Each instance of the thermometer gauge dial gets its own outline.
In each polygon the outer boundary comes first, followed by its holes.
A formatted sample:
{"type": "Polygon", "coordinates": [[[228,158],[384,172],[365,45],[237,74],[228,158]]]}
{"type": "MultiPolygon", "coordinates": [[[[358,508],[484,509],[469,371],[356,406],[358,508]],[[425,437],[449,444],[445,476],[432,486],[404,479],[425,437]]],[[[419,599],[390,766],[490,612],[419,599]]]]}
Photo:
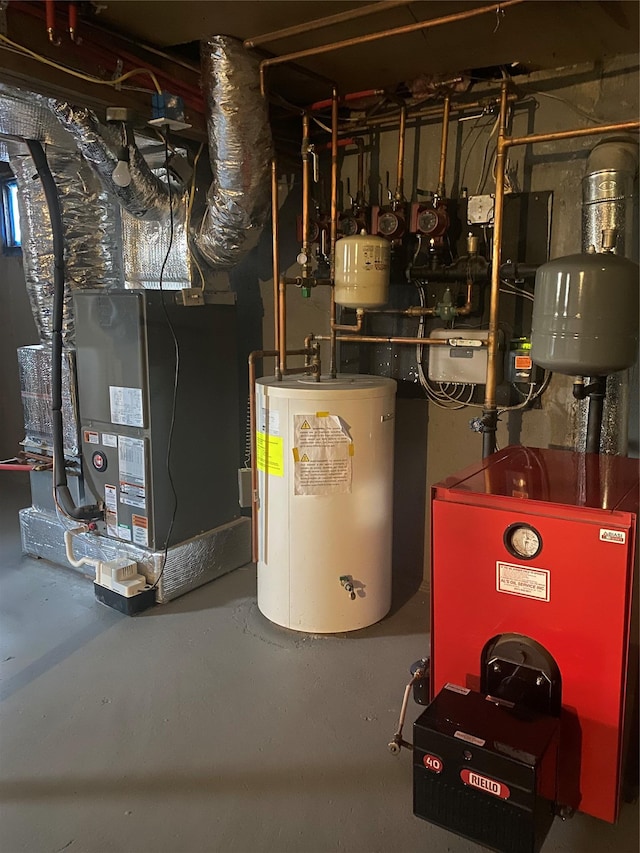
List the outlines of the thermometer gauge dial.
{"type": "Polygon", "coordinates": [[[533,559],[539,554],[542,548],[542,539],[539,533],[531,525],[521,523],[511,525],[505,532],[504,537],[505,545],[508,551],[514,556],[523,559],[533,559]]]}

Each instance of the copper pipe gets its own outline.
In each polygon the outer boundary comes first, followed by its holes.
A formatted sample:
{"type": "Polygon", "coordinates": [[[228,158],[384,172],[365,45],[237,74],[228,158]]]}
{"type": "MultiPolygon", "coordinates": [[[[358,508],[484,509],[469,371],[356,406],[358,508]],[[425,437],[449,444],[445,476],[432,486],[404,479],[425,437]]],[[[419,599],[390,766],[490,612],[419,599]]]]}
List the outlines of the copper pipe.
{"type": "Polygon", "coordinates": [[[255,404],[256,386],[256,360],[273,356],[277,357],[279,353],[275,350],[270,351],[254,351],[250,353],[248,358],[249,378],[249,406],[250,428],[251,458],[251,502],[252,516],[251,520],[252,538],[252,561],[258,563],[258,512],[259,508],[258,499],[257,441],[255,404]]]}
{"type": "MultiPolygon", "coordinates": [[[[249,380],[249,410],[251,482],[251,502],[252,516],[251,520],[252,538],[252,562],[257,563],[259,557],[258,550],[258,512],[259,508],[258,497],[257,439],[255,402],[256,390],[256,361],[269,357],[277,358],[279,354],[277,350],[258,350],[250,353],[248,358],[249,380]]],[[[311,348],[295,350],[289,351],[288,355],[306,355],[313,354],[311,348]]],[[[292,369],[289,373],[310,372],[314,370],[313,364],[301,369],[292,369]]]]}
{"type": "Polygon", "coordinates": [[[484,405],[485,431],[483,435],[483,456],[490,455],[495,449],[495,434],[497,426],[496,393],[497,383],[496,366],[497,368],[500,276],[499,272],[501,263],[505,165],[506,153],[505,141],[508,105],[507,94],[507,80],[502,81],[495,175],[496,186],[495,190],[494,223],[491,265],[491,284],[488,341],[487,373],[484,405]]]}
{"type": "Polygon", "coordinates": [[[460,308],[456,310],[456,316],[468,316],[471,312],[472,306],[473,284],[473,280],[468,278],[467,285],[467,292],[465,305],[460,308]]]}
{"type": "Polygon", "coordinates": [[[503,10],[523,2],[525,0],[504,0],[504,2],[494,3],[490,5],[471,9],[438,18],[413,23],[406,25],[359,36],[337,42],[330,43],[284,55],[273,57],[262,61],[261,68],[285,63],[299,59],[331,52],[337,50],[371,42],[392,36],[402,35],[416,31],[430,29],[438,26],[457,22],[489,13],[495,13],[497,9],[503,10]]]}
{"type": "Polygon", "coordinates": [[[407,109],[405,104],[402,104],[400,112],[399,137],[398,142],[397,174],[396,189],[394,197],[395,202],[400,203],[405,202],[404,191],[404,165],[405,149],[406,129],[407,109]]]}
{"type": "MultiPolygon", "coordinates": [[[[366,98],[385,95],[384,89],[372,89],[359,92],[349,93],[340,96],[340,102],[345,103],[366,98]]],[[[327,99],[315,102],[308,108],[309,112],[314,112],[329,108],[331,105],[331,99],[327,99]]]]}
{"type": "Polygon", "coordinates": [[[334,323],[331,327],[332,332],[339,331],[345,331],[355,333],[357,333],[361,331],[363,325],[364,315],[364,309],[356,309],[356,323],[351,325],[334,323]]]}
{"type": "MultiPolygon", "coordinates": [[[[275,157],[271,160],[271,197],[272,219],[272,241],[273,283],[274,329],[274,348],[278,351],[280,350],[281,332],[280,328],[278,311],[279,271],[279,216],[278,193],[278,182],[277,161],[275,157]]],[[[279,377],[279,366],[276,364],[276,377],[279,377]]]]}
{"type": "Polygon", "coordinates": [[[629,121],[604,125],[587,127],[573,130],[558,131],[541,134],[536,134],[520,137],[509,137],[505,138],[504,143],[505,148],[523,145],[589,136],[603,134],[607,134],[612,132],[631,131],[640,129],[640,121],[636,120],[629,121]]]}
{"type": "MultiPolygon", "coordinates": [[[[405,344],[436,345],[434,346],[448,345],[448,339],[440,339],[413,337],[397,337],[375,336],[363,336],[346,334],[338,336],[339,341],[358,343],[372,343],[395,344],[403,345],[405,344]]],[[[332,340],[332,336],[320,335],[315,335],[315,341],[328,341],[332,340]]]]}
{"type": "Polygon", "coordinates": [[[358,136],[354,141],[358,148],[357,163],[357,186],[355,202],[357,206],[364,206],[365,202],[364,185],[364,140],[358,136]]]}
{"type": "MultiPolygon", "coordinates": [[[[332,91],[331,152],[331,212],[330,235],[330,281],[335,282],[335,271],[338,213],[337,196],[338,186],[338,92],[335,86],[332,91]]],[[[337,349],[336,336],[334,328],[337,320],[337,313],[335,299],[335,287],[332,285],[330,299],[330,327],[331,331],[330,364],[329,374],[332,379],[337,376],[337,349]]]]}
{"type": "Polygon", "coordinates": [[[378,2],[364,6],[360,6],[343,12],[295,25],[247,39],[243,43],[244,48],[252,48],[262,44],[280,40],[344,22],[387,10],[395,7],[408,5],[413,0],[386,0],[382,2],[378,2]]]}
{"type": "Polygon", "coordinates": [[[302,122],[302,232],[303,238],[302,253],[305,257],[302,267],[302,274],[303,278],[307,278],[311,272],[311,251],[309,237],[309,216],[311,173],[311,158],[309,149],[310,113],[304,112],[302,122]]]}
{"type": "Polygon", "coordinates": [[[286,283],[283,276],[278,279],[278,290],[277,311],[279,326],[279,357],[278,368],[279,378],[282,378],[287,373],[286,346],[286,283]]]}
{"type": "MultiPolygon", "coordinates": [[[[351,124],[342,128],[341,133],[361,133],[373,127],[384,126],[394,127],[398,124],[399,114],[393,115],[374,116],[369,119],[364,120],[362,124],[351,124]]],[[[473,109],[484,109],[494,103],[499,104],[499,98],[484,99],[476,102],[454,103],[450,105],[450,112],[461,113],[473,109]]],[[[414,110],[408,109],[407,121],[412,121],[420,119],[439,118],[443,113],[443,107],[437,106],[414,110]]],[[[518,95],[511,94],[507,97],[510,103],[518,100],[518,95]]]]}
{"type": "Polygon", "coordinates": [[[441,198],[446,198],[446,190],[445,181],[447,154],[449,121],[450,115],[450,95],[446,95],[444,99],[443,110],[443,118],[441,142],[440,159],[439,176],[437,188],[437,195],[441,198]]]}

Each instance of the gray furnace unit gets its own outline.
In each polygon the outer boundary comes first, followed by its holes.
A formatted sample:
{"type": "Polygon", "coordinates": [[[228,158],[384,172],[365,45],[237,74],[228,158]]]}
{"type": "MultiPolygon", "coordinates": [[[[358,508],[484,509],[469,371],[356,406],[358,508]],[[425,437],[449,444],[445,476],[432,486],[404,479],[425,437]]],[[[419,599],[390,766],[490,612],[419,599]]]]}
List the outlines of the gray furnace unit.
{"type": "Polygon", "coordinates": [[[219,294],[218,303],[187,307],[177,304],[175,291],[75,291],[78,392],[82,451],[86,481],[97,499],[104,500],[106,536],[158,551],[238,518],[237,470],[239,453],[237,428],[238,399],[236,345],[236,312],[233,294],[219,294]]]}

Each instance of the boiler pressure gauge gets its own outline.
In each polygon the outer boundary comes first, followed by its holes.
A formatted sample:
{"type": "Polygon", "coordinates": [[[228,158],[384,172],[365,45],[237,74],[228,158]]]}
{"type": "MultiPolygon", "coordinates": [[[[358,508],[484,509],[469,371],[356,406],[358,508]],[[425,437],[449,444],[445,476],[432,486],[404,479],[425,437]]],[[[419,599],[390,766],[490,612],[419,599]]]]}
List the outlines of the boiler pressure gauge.
{"type": "Polygon", "coordinates": [[[524,559],[533,559],[540,553],[542,546],[542,539],[539,533],[534,528],[527,524],[517,523],[508,527],[504,535],[504,542],[507,549],[513,556],[524,559]]]}

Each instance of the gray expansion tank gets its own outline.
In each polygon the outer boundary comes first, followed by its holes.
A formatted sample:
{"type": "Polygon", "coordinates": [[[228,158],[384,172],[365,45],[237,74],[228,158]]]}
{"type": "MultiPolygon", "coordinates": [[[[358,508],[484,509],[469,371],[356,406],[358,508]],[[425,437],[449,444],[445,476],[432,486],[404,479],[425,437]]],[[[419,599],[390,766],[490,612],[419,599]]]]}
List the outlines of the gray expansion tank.
{"type": "Polygon", "coordinates": [[[626,369],[635,363],[638,351],[639,269],[638,264],[609,252],[578,254],[556,259],[541,266],[537,271],[532,322],[532,360],[544,368],[560,373],[577,376],[602,376],[626,369]]]}

